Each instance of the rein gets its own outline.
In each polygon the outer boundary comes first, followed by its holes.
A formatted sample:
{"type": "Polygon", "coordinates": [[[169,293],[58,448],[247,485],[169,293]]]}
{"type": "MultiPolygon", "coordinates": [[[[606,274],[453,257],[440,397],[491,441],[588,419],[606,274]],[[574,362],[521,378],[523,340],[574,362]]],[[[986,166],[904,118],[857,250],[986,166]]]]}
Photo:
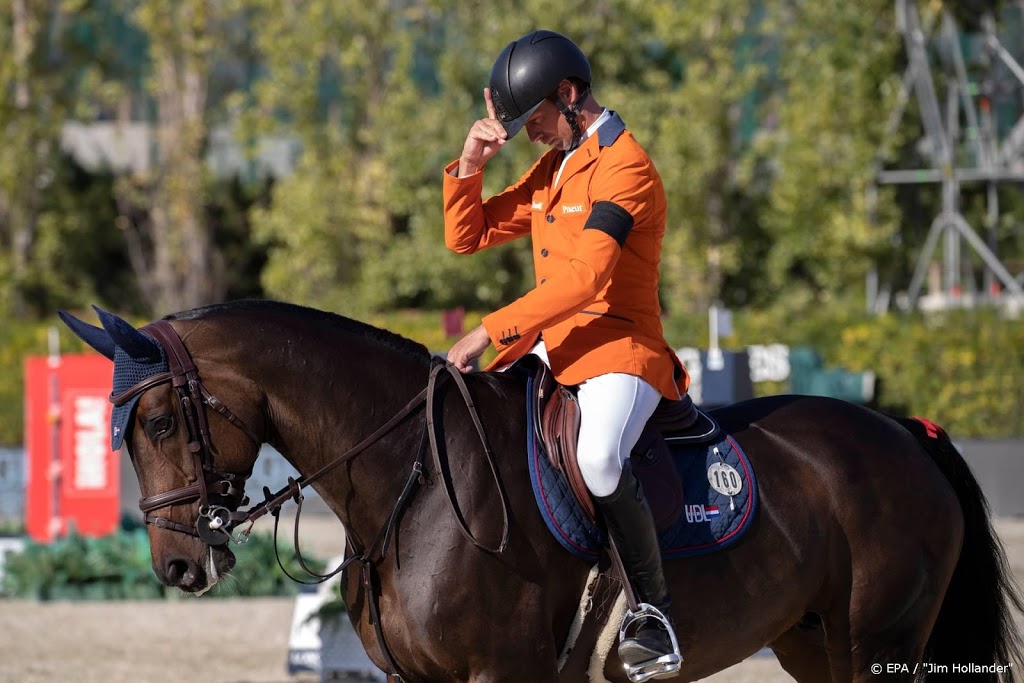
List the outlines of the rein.
{"type": "Polygon", "coordinates": [[[247,510],[236,510],[249,501],[244,494],[245,475],[221,472],[214,467],[215,447],[212,442],[203,405],[209,406],[242,431],[258,446],[264,441],[204,387],[192,358],[169,322],[160,320],[143,328],[165,349],[170,371],[150,377],[109,400],[116,405],[123,405],[136,396],[160,384],[170,382],[177,395],[188,432],[188,449],[196,467],[196,480],[182,487],[140,499],[139,506],[149,524],[200,538],[209,545],[222,545],[230,541],[240,544],[246,541],[256,520],[268,513],[274,516],[275,554],[280,509],[285,502],[293,499],[298,505],[294,531],[295,553],[300,565],[316,581],[306,582],[289,574],[277,556],[282,569],[291,579],[304,584],[323,582],[342,571],[356,560],[364,565],[364,583],[369,587],[372,583],[366,572],[367,564],[372,568],[378,548],[383,559],[400,516],[422,478],[427,445],[432,452],[435,470],[463,536],[479,549],[496,555],[507,548],[510,532],[510,504],[500,478],[497,463],[478,413],[462,374],[452,364],[433,358],[427,385],[390,419],[352,447],[311,474],[288,479],[288,485],[273,495],[265,486],[263,502],[247,510]],[[306,565],[299,547],[298,529],[303,498],[302,490],[365,451],[417,411],[425,402],[426,418],[418,452],[404,487],[385,524],[365,552],[354,553],[328,574],[317,574],[306,565]],[[437,398],[444,371],[454,380],[466,405],[479,438],[501,501],[502,515],[502,538],[497,548],[487,546],[473,535],[458,505],[452,483],[446,476],[443,461],[447,457],[438,438],[437,398]],[[154,509],[199,501],[199,514],[193,527],[150,514],[154,509]],[[249,526],[235,537],[231,531],[246,522],[249,526]]]}
{"type": "Polygon", "coordinates": [[[298,506],[294,528],[294,542],[297,557],[303,569],[318,580],[307,582],[290,575],[282,565],[282,570],[295,582],[307,584],[318,584],[332,577],[356,559],[369,560],[380,545],[382,559],[385,554],[395,525],[417,483],[421,483],[426,449],[428,443],[432,452],[437,476],[441,481],[450,506],[459,524],[460,533],[476,547],[493,554],[500,554],[507,547],[510,531],[510,505],[497,468],[497,464],[478,413],[462,374],[450,363],[435,361],[432,365],[426,388],[419,393],[402,409],[375,432],[309,476],[288,479],[289,485],[274,495],[264,488],[265,501],[246,512],[245,521],[253,522],[269,512],[275,517],[275,539],[279,520],[278,512],[286,501],[295,500],[298,506]],[[410,475],[385,525],[365,552],[349,557],[336,569],[325,575],[316,573],[306,566],[299,551],[298,526],[303,498],[300,490],[352,459],[393,429],[425,401],[426,417],[423,436],[410,475]],[[447,371],[454,380],[460,391],[483,446],[486,458],[501,500],[503,522],[502,537],[497,549],[484,545],[470,531],[458,505],[451,482],[444,477],[442,460],[444,452],[439,444],[438,425],[435,420],[438,386],[442,371],[447,371]]]}
{"type": "Polygon", "coordinates": [[[274,517],[274,541],[275,557],[282,571],[292,580],[305,585],[320,584],[338,574],[357,561],[361,564],[360,579],[366,591],[370,618],[381,653],[389,669],[389,677],[401,683],[405,680],[386,642],[379,610],[379,575],[376,568],[378,561],[374,559],[379,547],[381,561],[385,558],[394,530],[418,485],[423,483],[423,468],[428,442],[433,455],[436,476],[443,484],[446,497],[459,525],[460,532],[476,547],[493,554],[500,554],[507,547],[510,531],[510,506],[497,468],[497,464],[478,413],[462,374],[452,364],[434,359],[426,388],[376,431],[358,444],[308,477],[290,478],[288,486],[275,495],[264,487],[265,501],[248,512],[248,518],[253,521],[269,511],[274,517]],[[385,523],[378,532],[374,540],[365,551],[352,553],[330,572],[322,575],[308,567],[301,553],[299,541],[299,526],[303,499],[301,489],[356,456],[388,432],[426,401],[426,420],[417,455],[403,489],[385,523]],[[442,371],[447,371],[458,386],[478,434],[501,500],[503,522],[502,537],[497,549],[484,545],[472,534],[457,504],[451,482],[445,478],[435,416],[437,407],[435,402],[442,371]],[[293,531],[293,544],[296,558],[303,570],[315,580],[307,581],[294,576],[285,568],[279,554],[277,541],[281,506],[289,499],[295,499],[297,507],[293,531]]]}

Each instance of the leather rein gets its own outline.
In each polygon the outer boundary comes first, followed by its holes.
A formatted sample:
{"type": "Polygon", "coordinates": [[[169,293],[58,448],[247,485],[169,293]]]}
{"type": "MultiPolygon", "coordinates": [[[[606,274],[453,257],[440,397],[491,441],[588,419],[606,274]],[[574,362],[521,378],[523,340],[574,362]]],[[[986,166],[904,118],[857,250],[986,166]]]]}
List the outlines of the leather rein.
{"type": "MultiPolygon", "coordinates": [[[[191,356],[169,322],[161,319],[141,329],[154,338],[166,352],[169,370],[144,380],[121,394],[109,398],[114,405],[123,405],[136,396],[156,386],[169,382],[176,393],[188,433],[188,450],[195,464],[195,479],[187,485],[158,494],[142,497],[139,502],[147,524],[197,537],[209,545],[223,545],[230,541],[240,544],[246,541],[256,520],[269,512],[275,517],[275,540],[279,510],[286,501],[295,500],[299,507],[295,522],[295,551],[301,566],[320,583],[340,572],[355,559],[366,563],[379,547],[383,559],[392,532],[417,483],[421,483],[427,442],[432,452],[436,472],[464,537],[477,547],[491,553],[501,553],[508,544],[510,521],[509,502],[500,478],[496,462],[477,410],[461,374],[452,364],[433,359],[427,385],[393,416],[372,433],[315,472],[288,480],[288,486],[273,494],[264,486],[264,501],[248,510],[237,510],[249,502],[243,491],[247,475],[219,471],[214,465],[215,447],[212,442],[204,405],[208,406],[245,434],[259,447],[264,440],[204,387],[191,356]],[[398,426],[425,402],[426,408],[423,438],[407,482],[385,525],[366,552],[353,554],[331,573],[322,575],[310,570],[302,559],[298,544],[298,522],[303,498],[301,490],[360,454],[398,426]],[[454,380],[460,391],[482,444],[491,473],[501,499],[503,520],[502,537],[497,548],[487,547],[472,534],[458,505],[452,483],[444,476],[435,416],[438,385],[444,370],[454,380]],[[160,508],[197,502],[199,506],[198,516],[192,527],[150,513],[160,508]],[[232,531],[246,522],[248,527],[235,536],[232,531]]],[[[304,582],[288,574],[294,581],[304,582]]]]}

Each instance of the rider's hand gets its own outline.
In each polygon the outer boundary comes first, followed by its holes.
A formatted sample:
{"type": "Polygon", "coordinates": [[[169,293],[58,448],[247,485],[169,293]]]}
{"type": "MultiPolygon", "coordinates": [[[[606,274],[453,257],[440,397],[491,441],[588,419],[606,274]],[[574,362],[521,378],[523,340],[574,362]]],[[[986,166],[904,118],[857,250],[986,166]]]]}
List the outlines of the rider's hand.
{"type": "Polygon", "coordinates": [[[477,121],[473,124],[467,136],[459,163],[458,172],[458,177],[462,178],[475,173],[482,169],[488,160],[494,156],[501,147],[505,144],[507,135],[503,127],[497,118],[488,87],[483,90],[488,117],[477,121]]]}
{"type": "Polygon", "coordinates": [[[484,327],[480,325],[462,338],[448,351],[447,358],[461,372],[466,373],[472,371],[472,361],[480,357],[491,343],[488,333],[484,327]]]}

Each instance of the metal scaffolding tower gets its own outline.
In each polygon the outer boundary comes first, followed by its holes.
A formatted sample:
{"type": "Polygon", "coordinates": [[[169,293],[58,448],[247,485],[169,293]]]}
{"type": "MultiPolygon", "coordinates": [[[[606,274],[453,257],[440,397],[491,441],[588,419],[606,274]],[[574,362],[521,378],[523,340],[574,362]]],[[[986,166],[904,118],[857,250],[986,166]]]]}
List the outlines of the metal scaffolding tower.
{"type": "MultiPolygon", "coordinates": [[[[887,123],[886,138],[890,138],[898,128],[912,96],[916,100],[924,130],[918,148],[930,162],[930,168],[883,170],[879,160],[872,195],[879,185],[904,184],[937,184],[941,186],[942,208],[931,224],[905,295],[895,301],[900,308],[941,309],[989,304],[1024,308],[1024,274],[1013,276],[997,255],[996,230],[999,214],[999,186],[1024,187],[1024,114],[1001,136],[991,103],[997,68],[1001,67],[1000,87],[1009,84],[1018,91],[1024,104],[1024,69],[999,40],[992,15],[981,17],[984,74],[978,83],[970,81],[961,43],[961,31],[948,7],[922,25],[914,0],[896,0],[896,19],[908,60],[899,96],[887,123]],[[961,187],[983,182],[987,191],[986,240],[981,237],[961,212],[961,187]],[[924,297],[921,291],[940,241],[942,245],[941,281],[924,297]],[[983,263],[982,283],[979,288],[970,260],[964,256],[964,246],[976,253],[983,263]],[[944,90],[937,87],[934,69],[944,90]]],[[[869,308],[878,313],[889,307],[889,293],[869,286],[869,308]]],[[[1018,0],[1017,7],[1024,17],[1024,0],[1018,0]]]]}

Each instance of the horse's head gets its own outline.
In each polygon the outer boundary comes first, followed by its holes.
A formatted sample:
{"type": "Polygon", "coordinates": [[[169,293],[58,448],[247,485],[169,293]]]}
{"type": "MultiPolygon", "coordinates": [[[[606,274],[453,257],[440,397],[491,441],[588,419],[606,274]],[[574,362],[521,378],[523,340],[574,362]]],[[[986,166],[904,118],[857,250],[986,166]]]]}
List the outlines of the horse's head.
{"type": "Polygon", "coordinates": [[[188,349],[168,321],[159,321],[138,330],[124,320],[97,308],[102,328],[90,325],[61,310],[60,316],[75,334],[114,362],[111,430],[113,451],[126,444],[143,493],[140,505],[148,523],[154,571],[164,584],[199,594],[214,585],[234,564],[234,556],[228,548],[233,527],[245,516],[237,511],[245,502],[243,488],[261,446],[263,423],[252,382],[234,372],[213,343],[217,327],[191,324],[188,349]]]}

